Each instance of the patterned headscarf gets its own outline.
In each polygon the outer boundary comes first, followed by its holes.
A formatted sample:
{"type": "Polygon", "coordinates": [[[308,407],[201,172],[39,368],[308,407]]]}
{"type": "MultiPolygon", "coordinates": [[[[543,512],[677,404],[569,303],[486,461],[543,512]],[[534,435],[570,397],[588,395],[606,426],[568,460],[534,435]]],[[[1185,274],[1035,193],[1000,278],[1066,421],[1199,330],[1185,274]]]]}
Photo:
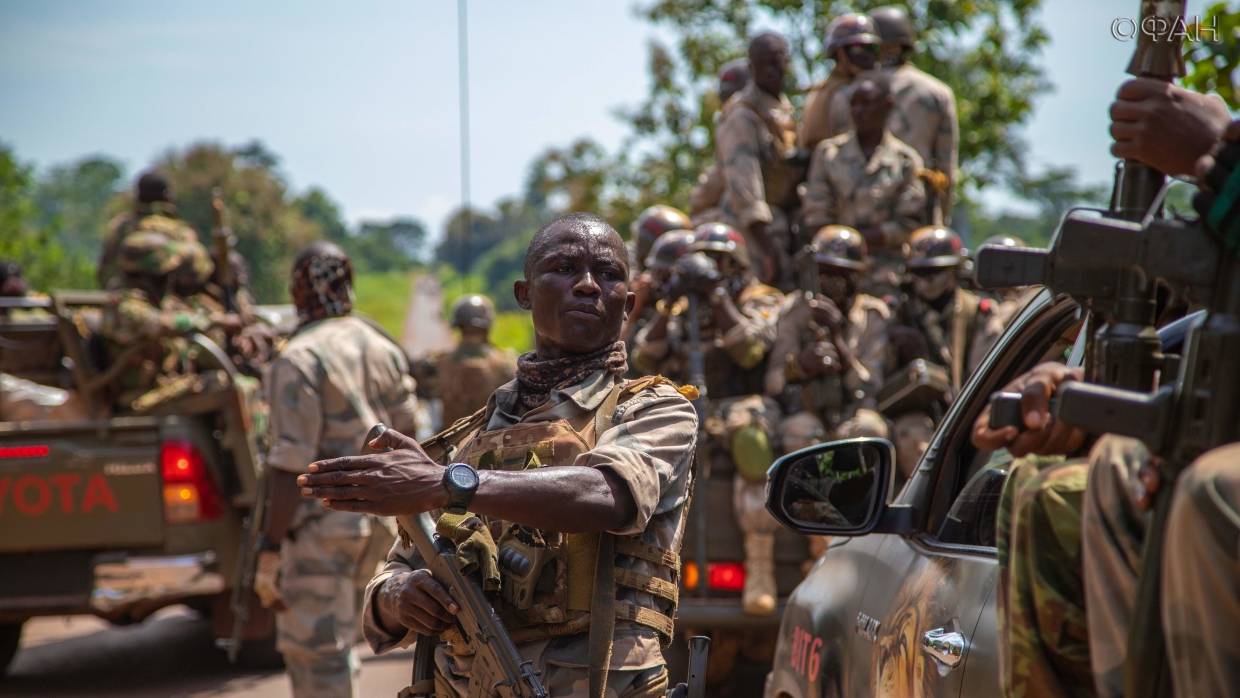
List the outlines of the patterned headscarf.
{"type": "Polygon", "coordinates": [[[302,286],[310,291],[310,302],[307,307],[298,306],[298,317],[302,324],[323,318],[347,315],[353,309],[352,268],[350,260],[345,256],[329,252],[322,254],[306,255],[295,267],[293,273],[293,287],[302,286]]]}
{"type": "Polygon", "coordinates": [[[552,391],[579,383],[596,370],[604,370],[613,375],[621,375],[627,371],[627,356],[624,341],[617,341],[592,353],[552,359],[538,359],[533,351],[519,357],[517,375],[519,391],[518,403],[523,413],[545,402],[552,391]]]}

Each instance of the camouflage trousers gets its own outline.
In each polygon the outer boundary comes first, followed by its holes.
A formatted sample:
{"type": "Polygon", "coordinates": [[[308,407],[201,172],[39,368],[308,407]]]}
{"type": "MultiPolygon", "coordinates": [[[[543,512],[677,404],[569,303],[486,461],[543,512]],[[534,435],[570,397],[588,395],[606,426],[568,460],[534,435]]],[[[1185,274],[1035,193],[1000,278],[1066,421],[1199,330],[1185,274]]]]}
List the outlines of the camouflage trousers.
{"type": "Polygon", "coordinates": [[[997,516],[997,555],[1000,568],[997,601],[1001,693],[1005,696],[1024,697],[1087,696],[1093,693],[1081,571],[1081,511],[1088,470],[1087,462],[1031,457],[1014,461],[1000,498],[997,516]]]}
{"type": "MultiPolygon", "coordinates": [[[[589,666],[575,663],[559,662],[544,655],[542,650],[548,644],[544,641],[517,647],[523,657],[540,656],[535,664],[543,684],[552,698],[586,698],[589,694],[589,666]]],[[[663,698],[667,691],[669,679],[665,664],[641,669],[612,669],[608,672],[605,693],[606,698],[663,698]]],[[[469,692],[469,682],[472,666],[472,654],[466,655],[453,654],[444,643],[436,648],[435,694],[437,698],[475,698],[478,694],[469,692]]]]}
{"type": "Polygon", "coordinates": [[[340,512],[326,512],[321,516],[312,518],[299,525],[281,550],[280,593],[288,608],[277,615],[277,648],[283,655],[295,698],[344,697],[360,695],[359,681],[360,665],[354,646],[360,626],[354,577],[360,559],[366,547],[369,529],[353,519],[365,515],[340,512]]]}
{"type": "MultiPolygon", "coordinates": [[[[1209,451],[1193,463],[1177,480],[1164,539],[1161,609],[1173,684],[1177,696],[1213,696],[1240,695],[1240,636],[1234,625],[1240,614],[1240,444],[1232,444],[1209,451]]],[[[1147,518],[1134,501],[1139,488],[1138,472],[1151,456],[1136,440],[1108,437],[1096,446],[1084,509],[1084,566],[1092,661],[1098,693],[1104,696],[1122,696],[1129,630],[1136,597],[1147,518]]]]}

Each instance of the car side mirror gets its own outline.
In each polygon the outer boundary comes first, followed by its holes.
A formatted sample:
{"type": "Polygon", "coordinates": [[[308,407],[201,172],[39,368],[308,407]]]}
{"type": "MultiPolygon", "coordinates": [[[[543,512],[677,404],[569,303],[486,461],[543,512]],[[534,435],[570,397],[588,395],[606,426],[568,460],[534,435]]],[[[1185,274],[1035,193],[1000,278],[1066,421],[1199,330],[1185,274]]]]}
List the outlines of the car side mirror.
{"type": "Polygon", "coordinates": [[[912,531],[912,508],[888,506],[895,466],[895,449],[890,441],[880,438],[856,438],[819,444],[784,456],[777,460],[768,471],[766,508],[779,521],[787,527],[805,534],[840,536],[861,536],[876,531],[898,533],[912,531]]]}

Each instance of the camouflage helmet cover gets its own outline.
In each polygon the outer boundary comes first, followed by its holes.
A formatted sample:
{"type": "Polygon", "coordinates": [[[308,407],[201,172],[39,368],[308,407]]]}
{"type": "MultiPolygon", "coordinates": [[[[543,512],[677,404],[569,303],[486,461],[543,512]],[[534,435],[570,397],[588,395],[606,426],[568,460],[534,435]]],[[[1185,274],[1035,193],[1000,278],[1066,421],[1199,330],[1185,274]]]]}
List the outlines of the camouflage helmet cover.
{"type": "Polygon", "coordinates": [[[645,268],[651,270],[670,270],[678,258],[685,254],[695,239],[692,230],[673,230],[659,237],[652,246],[649,254],[644,261],[645,268]]]}
{"type": "Polygon", "coordinates": [[[842,225],[828,225],[821,228],[815,235],[810,244],[816,264],[831,266],[851,271],[864,271],[867,266],[867,249],[863,236],[854,228],[842,225]]]}
{"type": "Polygon", "coordinates": [[[833,55],[837,49],[852,45],[876,45],[880,43],[874,21],[864,14],[850,13],[839,16],[829,24],[826,31],[826,54],[833,55]]]}
{"type": "Polygon", "coordinates": [[[883,43],[889,44],[893,43],[912,48],[915,42],[915,32],[908,14],[903,8],[895,6],[883,6],[870,11],[868,15],[876,28],[876,32],[883,43]]]}
{"type": "Polygon", "coordinates": [[[204,280],[211,272],[211,263],[209,255],[200,243],[175,241],[161,233],[150,231],[138,231],[126,236],[121,244],[118,257],[118,266],[123,273],[147,276],[163,276],[186,264],[197,270],[205,268],[204,280]]]}
{"type": "Polygon", "coordinates": [[[962,242],[959,236],[947,227],[930,225],[922,227],[913,232],[905,249],[905,266],[909,268],[931,269],[938,268],[948,268],[957,266],[963,261],[964,253],[962,242]]]}
{"type": "Polygon", "coordinates": [[[470,294],[460,297],[453,305],[451,311],[451,326],[458,328],[471,328],[483,330],[488,330],[494,323],[494,306],[488,297],[478,294],[470,294]]]}
{"type": "Polygon", "coordinates": [[[727,254],[743,267],[747,269],[751,267],[751,259],[744,237],[732,226],[719,222],[713,222],[700,225],[694,231],[694,239],[688,251],[697,252],[719,252],[727,254]]]}

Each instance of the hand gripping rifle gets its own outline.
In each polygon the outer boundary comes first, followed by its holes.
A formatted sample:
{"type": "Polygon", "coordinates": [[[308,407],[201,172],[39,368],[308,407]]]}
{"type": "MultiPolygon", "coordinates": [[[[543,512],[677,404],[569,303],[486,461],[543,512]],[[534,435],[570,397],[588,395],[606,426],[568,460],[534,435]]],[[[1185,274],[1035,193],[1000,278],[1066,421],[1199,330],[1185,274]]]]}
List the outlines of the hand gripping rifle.
{"type": "MultiPolygon", "coordinates": [[[[407,535],[433,577],[448,590],[460,609],[455,618],[459,631],[475,653],[470,678],[471,688],[480,686],[486,696],[494,695],[506,698],[545,698],[549,695],[532,663],[522,658],[498,615],[486,597],[479,583],[462,572],[455,545],[449,540],[435,533],[435,525],[426,512],[413,516],[396,517],[400,527],[407,535]]],[[[400,698],[434,697],[434,648],[438,639],[432,636],[419,635],[416,643],[412,685],[400,693],[400,698]]],[[[367,445],[387,431],[386,425],[376,424],[366,436],[367,445]]]]}

